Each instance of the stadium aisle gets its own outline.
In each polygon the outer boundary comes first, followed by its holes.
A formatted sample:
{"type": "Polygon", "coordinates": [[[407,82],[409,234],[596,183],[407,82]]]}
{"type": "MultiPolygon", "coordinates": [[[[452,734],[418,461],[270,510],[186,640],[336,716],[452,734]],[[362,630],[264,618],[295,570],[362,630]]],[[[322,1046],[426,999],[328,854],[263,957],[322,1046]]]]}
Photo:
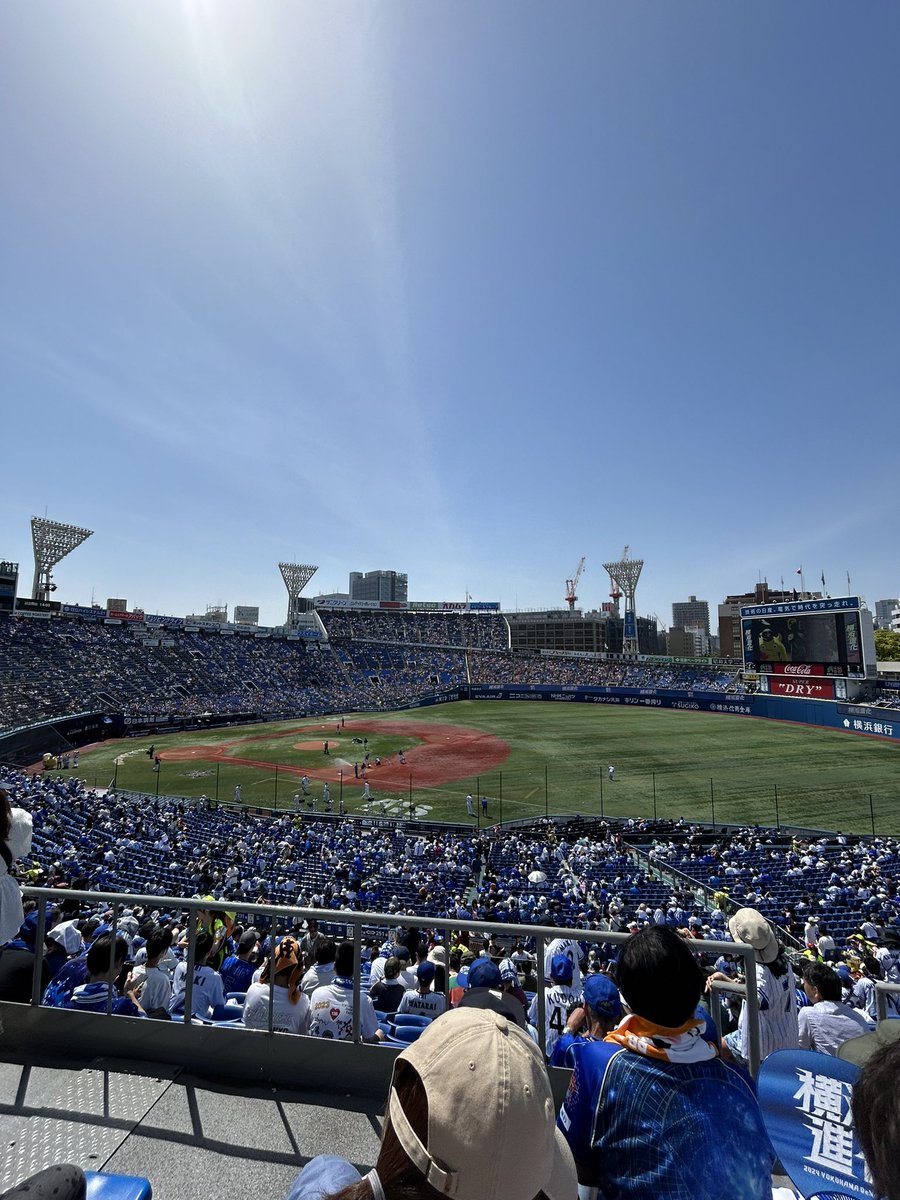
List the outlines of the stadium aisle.
{"type": "Polygon", "coordinates": [[[381,1101],[261,1087],[236,1090],[189,1075],[176,1068],[152,1068],[119,1060],[97,1060],[79,1067],[62,1061],[31,1066],[22,1058],[0,1064],[0,1191],[50,1164],[68,1160],[84,1169],[149,1177],[155,1200],[194,1200],[211,1192],[240,1195],[246,1200],[280,1200],[307,1159],[324,1152],[340,1153],[365,1171],[373,1165],[379,1139],[381,1101]]]}

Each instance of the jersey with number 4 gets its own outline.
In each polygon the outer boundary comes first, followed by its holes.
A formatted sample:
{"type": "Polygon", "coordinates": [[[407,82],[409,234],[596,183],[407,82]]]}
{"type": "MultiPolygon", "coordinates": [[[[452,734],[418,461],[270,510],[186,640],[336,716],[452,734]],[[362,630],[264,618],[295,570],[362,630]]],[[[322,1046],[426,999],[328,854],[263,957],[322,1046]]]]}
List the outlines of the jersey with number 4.
{"type": "MultiPolygon", "coordinates": [[[[557,1039],[565,1032],[569,1006],[579,1002],[580,993],[566,985],[556,984],[546,989],[545,997],[545,1015],[546,1055],[550,1057],[557,1039]]],[[[536,994],[529,1009],[529,1023],[537,1029],[538,1011],[538,998],[536,994]]]]}
{"type": "Polygon", "coordinates": [[[544,977],[549,982],[551,978],[551,966],[553,957],[564,954],[572,964],[573,972],[571,985],[579,995],[583,983],[579,964],[582,956],[581,948],[578,942],[573,939],[558,938],[553,940],[545,947],[544,968],[544,977]]]}

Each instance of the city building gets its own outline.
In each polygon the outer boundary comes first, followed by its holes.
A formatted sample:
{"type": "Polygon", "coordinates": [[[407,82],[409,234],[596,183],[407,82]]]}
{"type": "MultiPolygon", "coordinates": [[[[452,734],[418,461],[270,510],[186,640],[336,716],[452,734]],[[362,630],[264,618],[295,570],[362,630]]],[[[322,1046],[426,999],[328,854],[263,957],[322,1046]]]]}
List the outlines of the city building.
{"type": "Polygon", "coordinates": [[[694,629],[700,629],[708,636],[710,632],[709,609],[708,601],[698,600],[696,596],[690,595],[686,602],[672,602],[672,626],[685,630],[694,629]]]}
{"type": "Polygon", "coordinates": [[[18,583],[19,564],[10,560],[1,560],[0,565],[0,612],[12,613],[15,609],[18,583]]]}
{"type": "Polygon", "coordinates": [[[210,623],[218,625],[226,625],[228,622],[228,612],[227,605],[217,604],[207,605],[205,614],[189,614],[185,616],[184,620],[190,623],[197,622],[210,623]]]}
{"type": "Polygon", "coordinates": [[[876,628],[881,629],[890,629],[893,616],[894,610],[900,608],[900,598],[878,600],[875,603],[875,620],[876,628]]]}
{"type": "Polygon", "coordinates": [[[351,572],[349,576],[349,587],[350,599],[356,601],[387,601],[406,604],[408,599],[408,575],[393,571],[379,570],[365,573],[351,572]]]}
{"type": "MultiPolygon", "coordinates": [[[[622,654],[624,633],[623,618],[596,611],[583,614],[578,610],[551,610],[547,611],[504,613],[510,628],[512,650],[552,650],[569,652],[622,654]]],[[[656,655],[660,652],[656,620],[646,617],[637,617],[637,630],[641,654],[656,655]]]]}
{"type": "Polygon", "coordinates": [[[702,628],[685,628],[673,625],[668,632],[666,640],[666,652],[669,656],[676,657],[705,658],[709,657],[711,652],[710,637],[702,628]]]}

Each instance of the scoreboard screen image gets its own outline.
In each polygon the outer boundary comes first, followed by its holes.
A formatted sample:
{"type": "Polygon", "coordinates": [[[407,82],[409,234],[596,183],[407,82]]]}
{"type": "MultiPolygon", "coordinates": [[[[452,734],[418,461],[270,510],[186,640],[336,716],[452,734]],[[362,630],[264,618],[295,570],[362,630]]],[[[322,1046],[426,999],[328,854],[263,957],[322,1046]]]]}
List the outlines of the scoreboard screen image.
{"type": "Polygon", "coordinates": [[[761,671],[778,672],[781,664],[810,664],[824,666],[826,674],[843,674],[846,667],[854,674],[863,668],[863,642],[858,611],[806,613],[748,618],[742,620],[743,652],[745,664],[752,664],[761,671]]]}

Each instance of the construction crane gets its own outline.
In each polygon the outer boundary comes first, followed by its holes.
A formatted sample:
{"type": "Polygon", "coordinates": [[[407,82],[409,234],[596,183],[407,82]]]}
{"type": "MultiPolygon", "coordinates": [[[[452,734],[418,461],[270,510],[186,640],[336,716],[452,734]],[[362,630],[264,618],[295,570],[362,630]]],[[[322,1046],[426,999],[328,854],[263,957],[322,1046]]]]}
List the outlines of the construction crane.
{"type": "Polygon", "coordinates": [[[574,609],[577,600],[577,587],[585,565],[585,556],[582,556],[572,579],[566,579],[566,594],[565,598],[571,613],[574,609]]]}
{"type": "MultiPolygon", "coordinates": [[[[618,616],[619,609],[619,603],[622,593],[618,582],[611,573],[609,576],[611,589],[609,595],[615,607],[615,611],[618,616]]],[[[623,562],[629,558],[629,546],[625,544],[621,557],[623,562]]]]}

